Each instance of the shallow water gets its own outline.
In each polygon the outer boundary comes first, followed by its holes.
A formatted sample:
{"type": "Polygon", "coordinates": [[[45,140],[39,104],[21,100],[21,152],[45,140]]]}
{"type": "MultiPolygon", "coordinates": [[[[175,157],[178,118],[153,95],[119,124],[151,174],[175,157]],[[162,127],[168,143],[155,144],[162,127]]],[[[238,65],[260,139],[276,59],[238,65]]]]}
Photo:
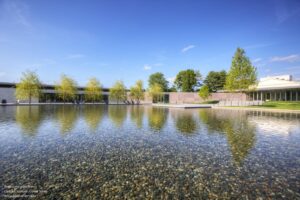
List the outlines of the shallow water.
{"type": "Polygon", "coordinates": [[[89,199],[126,199],[140,198],[163,199],[231,199],[254,199],[258,198],[287,199],[300,199],[300,114],[289,114],[251,111],[199,109],[178,109],[156,108],[149,106],[102,106],[98,105],[82,106],[67,105],[63,106],[0,107],[0,193],[2,197],[16,196],[31,197],[35,199],[47,198],[51,199],[72,199],[76,198],[89,199]]]}

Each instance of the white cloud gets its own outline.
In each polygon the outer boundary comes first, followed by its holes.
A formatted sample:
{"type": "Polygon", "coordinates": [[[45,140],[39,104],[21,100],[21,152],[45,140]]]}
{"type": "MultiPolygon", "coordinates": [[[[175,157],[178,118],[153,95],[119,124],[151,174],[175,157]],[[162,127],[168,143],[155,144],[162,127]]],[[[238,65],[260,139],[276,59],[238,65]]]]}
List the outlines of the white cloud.
{"type": "Polygon", "coordinates": [[[152,68],[150,65],[146,64],[144,66],[144,70],[151,70],[152,68]]]}
{"type": "Polygon", "coordinates": [[[185,47],[180,51],[183,53],[188,51],[196,47],[195,45],[189,45],[185,47]]]}
{"type": "Polygon", "coordinates": [[[300,55],[294,54],[286,56],[279,56],[273,57],[269,60],[272,62],[293,62],[300,61],[300,55]]]}
{"type": "Polygon", "coordinates": [[[164,64],[160,63],[155,63],[154,66],[162,66],[164,64]]]}
{"type": "Polygon", "coordinates": [[[82,54],[81,54],[70,54],[66,56],[66,59],[73,59],[82,58],[86,56],[82,54]]]}
{"type": "Polygon", "coordinates": [[[263,60],[261,59],[263,58],[257,58],[252,60],[253,63],[257,63],[263,60]]]}
{"type": "Polygon", "coordinates": [[[173,84],[176,78],[176,76],[172,77],[167,78],[168,81],[173,84]]]}
{"type": "Polygon", "coordinates": [[[246,49],[257,49],[266,47],[274,45],[275,44],[267,43],[264,43],[260,44],[254,44],[243,47],[246,49]]]}
{"type": "Polygon", "coordinates": [[[29,20],[28,21],[29,11],[29,6],[22,1],[8,0],[7,0],[3,2],[2,7],[2,12],[7,23],[8,22],[14,24],[18,24],[23,26],[27,28],[31,28],[32,26],[29,20]]]}

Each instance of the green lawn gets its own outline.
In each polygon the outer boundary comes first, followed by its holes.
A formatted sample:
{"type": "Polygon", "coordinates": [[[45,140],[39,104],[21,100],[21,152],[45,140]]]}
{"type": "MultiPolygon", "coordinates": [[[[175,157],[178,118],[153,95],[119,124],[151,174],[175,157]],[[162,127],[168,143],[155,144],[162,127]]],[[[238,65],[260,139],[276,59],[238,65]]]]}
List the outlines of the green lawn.
{"type": "Polygon", "coordinates": [[[299,110],[300,110],[300,101],[289,102],[281,101],[271,101],[263,103],[263,105],[259,106],[252,106],[250,107],[263,108],[280,109],[299,110]]]}

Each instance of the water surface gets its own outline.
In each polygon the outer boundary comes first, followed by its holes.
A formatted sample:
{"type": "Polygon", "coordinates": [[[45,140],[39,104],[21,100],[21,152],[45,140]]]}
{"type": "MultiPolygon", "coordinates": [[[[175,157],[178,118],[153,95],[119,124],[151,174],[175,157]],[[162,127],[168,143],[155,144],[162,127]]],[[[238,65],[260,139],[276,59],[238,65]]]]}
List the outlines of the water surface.
{"type": "Polygon", "coordinates": [[[149,106],[104,106],[96,105],[82,106],[66,105],[64,106],[38,106],[0,107],[0,177],[1,195],[7,195],[7,191],[12,187],[28,186],[41,192],[35,193],[29,189],[23,189],[25,195],[31,193],[33,199],[49,198],[55,199],[64,198],[101,199],[105,198],[120,199],[144,198],[161,199],[217,199],[254,199],[258,198],[287,199],[300,199],[300,114],[291,114],[250,111],[203,109],[179,109],[157,108],[149,106]]]}

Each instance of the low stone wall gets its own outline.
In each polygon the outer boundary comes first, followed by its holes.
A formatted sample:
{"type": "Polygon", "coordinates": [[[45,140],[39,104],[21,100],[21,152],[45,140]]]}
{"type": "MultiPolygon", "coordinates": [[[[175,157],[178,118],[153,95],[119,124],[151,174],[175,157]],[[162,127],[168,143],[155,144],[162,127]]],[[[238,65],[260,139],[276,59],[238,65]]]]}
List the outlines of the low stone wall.
{"type": "MultiPolygon", "coordinates": [[[[201,98],[200,98],[198,93],[194,92],[172,92],[170,93],[169,94],[169,103],[173,104],[190,103],[199,103],[205,101],[201,98]]],[[[247,95],[244,93],[212,93],[210,97],[206,100],[228,101],[246,101],[247,99],[247,95]]]]}
{"type": "Polygon", "coordinates": [[[247,95],[244,93],[227,93],[224,92],[220,93],[212,93],[210,99],[210,100],[227,101],[246,101],[247,99],[247,95]]]}
{"type": "Polygon", "coordinates": [[[190,103],[198,103],[204,101],[199,97],[198,93],[188,92],[173,92],[169,93],[169,103],[173,104],[190,103]]]}

